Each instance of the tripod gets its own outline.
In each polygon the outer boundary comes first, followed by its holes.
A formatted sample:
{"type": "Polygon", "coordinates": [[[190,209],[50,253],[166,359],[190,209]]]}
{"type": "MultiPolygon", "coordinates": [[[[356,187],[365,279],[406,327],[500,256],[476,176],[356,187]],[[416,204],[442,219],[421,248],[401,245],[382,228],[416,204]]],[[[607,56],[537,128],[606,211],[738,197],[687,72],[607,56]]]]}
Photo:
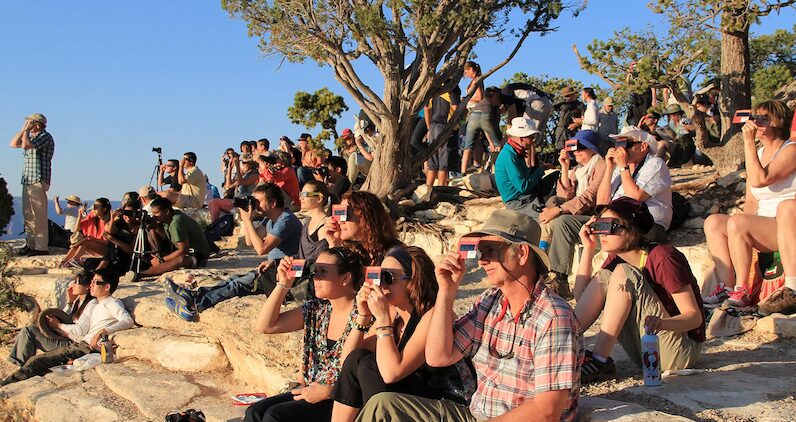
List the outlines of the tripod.
{"type": "Polygon", "coordinates": [[[136,236],[133,248],[133,252],[129,271],[133,271],[137,276],[141,271],[141,264],[146,254],[156,253],[156,250],[147,250],[147,239],[146,232],[149,217],[146,211],[141,211],[142,214],[141,219],[141,225],[136,236]]]}
{"type": "MultiPolygon", "coordinates": [[[[163,164],[162,159],[162,155],[161,148],[153,148],[153,152],[156,152],[158,157],[156,166],[155,167],[150,178],[148,186],[152,186],[153,183],[156,179],[160,171],[162,164],[163,164]]],[[[160,183],[157,183],[156,190],[160,192],[161,188],[160,183]]]]}

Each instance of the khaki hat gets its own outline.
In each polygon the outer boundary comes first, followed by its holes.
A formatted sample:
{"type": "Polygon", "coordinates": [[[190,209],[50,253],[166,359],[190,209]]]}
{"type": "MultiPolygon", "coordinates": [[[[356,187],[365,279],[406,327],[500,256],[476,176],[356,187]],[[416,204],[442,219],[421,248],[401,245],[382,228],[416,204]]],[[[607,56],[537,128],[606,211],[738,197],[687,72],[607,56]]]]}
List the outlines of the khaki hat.
{"type": "Polygon", "coordinates": [[[561,96],[564,97],[574,94],[578,93],[570,87],[568,86],[564,88],[563,88],[560,93],[561,96]]]}
{"type": "Polygon", "coordinates": [[[37,326],[43,335],[44,334],[47,338],[56,339],[63,339],[65,338],[47,324],[46,319],[47,316],[53,316],[62,323],[72,323],[72,320],[70,316],[60,309],[54,308],[49,308],[41,311],[37,320],[37,326]]]}
{"type": "Polygon", "coordinates": [[[143,197],[147,198],[152,195],[156,194],[155,190],[152,186],[146,185],[148,186],[142,186],[138,191],[139,197],[143,197]]]}
{"type": "Polygon", "coordinates": [[[516,138],[520,138],[529,137],[533,134],[537,134],[541,132],[537,130],[535,122],[531,120],[524,117],[517,117],[511,120],[511,126],[506,130],[507,135],[516,138]]]}
{"type": "Polygon", "coordinates": [[[25,120],[28,120],[37,122],[42,124],[46,126],[47,122],[46,118],[43,114],[39,113],[35,113],[25,117],[25,120]]]}
{"type": "Polygon", "coordinates": [[[75,195],[70,195],[65,198],[67,202],[72,202],[77,204],[81,204],[82,203],[81,198],[75,195]]]}
{"type": "Polygon", "coordinates": [[[536,254],[544,268],[538,271],[540,275],[548,272],[551,266],[549,258],[545,252],[538,247],[541,235],[541,228],[537,222],[529,216],[512,210],[500,209],[492,212],[484,224],[480,229],[462,236],[465,237],[482,237],[488,235],[493,235],[498,236],[512,243],[519,244],[523,243],[529,245],[532,251],[536,254]]]}
{"type": "Polygon", "coordinates": [[[611,97],[606,97],[603,101],[603,105],[606,106],[610,105],[614,105],[614,103],[611,97]]]}
{"type": "Polygon", "coordinates": [[[674,114],[682,112],[682,107],[678,104],[670,104],[668,105],[667,105],[663,112],[664,115],[667,115],[674,114]]]}

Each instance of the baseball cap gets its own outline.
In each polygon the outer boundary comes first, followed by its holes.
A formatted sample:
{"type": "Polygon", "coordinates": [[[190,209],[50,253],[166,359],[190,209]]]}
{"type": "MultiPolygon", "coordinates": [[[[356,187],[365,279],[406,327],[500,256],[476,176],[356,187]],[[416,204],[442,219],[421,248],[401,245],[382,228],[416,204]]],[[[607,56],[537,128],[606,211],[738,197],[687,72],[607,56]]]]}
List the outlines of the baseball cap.
{"type": "Polygon", "coordinates": [[[573,139],[577,141],[582,146],[599,154],[599,151],[596,145],[600,142],[600,136],[595,132],[591,130],[582,130],[578,131],[573,139]]]}
{"type": "Polygon", "coordinates": [[[633,139],[633,142],[645,142],[649,134],[645,131],[636,126],[626,126],[622,128],[619,134],[613,134],[608,136],[615,140],[620,140],[625,138],[629,138],[633,139]]]}
{"type": "Polygon", "coordinates": [[[147,198],[151,196],[156,194],[154,188],[151,186],[146,185],[148,186],[142,186],[138,191],[140,197],[145,197],[147,198]]]}
{"type": "Polygon", "coordinates": [[[533,134],[537,134],[541,132],[536,128],[536,124],[532,121],[524,117],[517,117],[511,120],[511,127],[505,132],[510,136],[517,138],[529,137],[533,134]]]}
{"type": "Polygon", "coordinates": [[[618,216],[637,226],[643,234],[650,231],[655,223],[654,219],[650,212],[646,203],[624,196],[613,200],[609,204],[596,206],[596,215],[602,214],[605,210],[609,210],[618,216]]]}
{"type": "Polygon", "coordinates": [[[353,136],[353,133],[351,129],[347,128],[342,131],[342,138],[348,139],[349,138],[353,136]]]}
{"type": "Polygon", "coordinates": [[[25,120],[29,120],[41,123],[41,124],[45,125],[47,124],[47,120],[45,116],[43,114],[39,113],[35,113],[25,117],[25,120]]]}
{"type": "Polygon", "coordinates": [[[613,100],[611,97],[606,97],[603,102],[603,105],[607,106],[608,105],[614,105],[613,100]]]}
{"type": "Polygon", "coordinates": [[[535,253],[544,268],[540,269],[538,273],[543,274],[548,272],[551,264],[549,258],[545,252],[541,249],[538,246],[541,235],[541,228],[535,220],[529,216],[513,210],[501,209],[492,212],[484,224],[480,229],[464,235],[463,237],[482,237],[488,235],[493,235],[498,236],[509,242],[517,244],[528,244],[533,252],[535,253]]]}

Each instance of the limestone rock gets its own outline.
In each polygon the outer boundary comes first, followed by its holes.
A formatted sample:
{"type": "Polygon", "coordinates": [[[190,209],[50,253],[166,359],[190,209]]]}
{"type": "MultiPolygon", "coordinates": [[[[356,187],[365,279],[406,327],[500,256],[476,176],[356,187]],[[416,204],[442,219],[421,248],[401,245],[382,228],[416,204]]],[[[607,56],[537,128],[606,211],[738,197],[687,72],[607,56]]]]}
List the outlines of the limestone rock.
{"type": "Polygon", "coordinates": [[[638,404],[611,400],[595,397],[582,397],[579,401],[578,415],[577,420],[595,422],[610,421],[633,422],[659,421],[664,422],[684,422],[689,421],[689,419],[648,409],[638,404]]]}
{"type": "Polygon", "coordinates": [[[102,402],[97,398],[87,394],[85,390],[81,388],[74,388],[64,391],[60,391],[56,394],[48,394],[40,398],[36,403],[34,415],[35,420],[43,422],[71,422],[84,421],[88,422],[99,421],[121,421],[125,420],[112,410],[104,406],[102,402]]]}
{"type": "Polygon", "coordinates": [[[110,390],[133,403],[143,415],[151,420],[159,420],[171,410],[183,408],[201,393],[200,388],[196,385],[187,381],[183,374],[155,369],[135,361],[126,361],[118,363],[101,365],[96,368],[97,372],[110,390]]]}
{"type": "Polygon", "coordinates": [[[742,180],[740,173],[736,171],[720,178],[716,182],[721,188],[726,188],[732,185],[736,184],[742,180]]]}
{"type": "Polygon", "coordinates": [[[430,200],[432,192],[431,188],[424,184],[421,184],[414,192],[411,199],[415,204],[419,204],[430,200]]]}
{"type": "Polygon", "coordinates": [[[705,219],[701,217],[696,217],[685,221],[682,226],[682,227],[690,229],[703,229],[704,225],[705,219]]]}
{"type": "Polygon", "coordinates": [[[428,210],[423,210],[417,211],[412,215],[417,218],[423,222],[431,222],[443,219],[445,216],[438,214],[436,210],[430,209],[428,210]]]}
{"type": "Polygon", "coordinates": [[[446,202],[440,202],[435,209],[436,213],[445,217],[450,218],[454,217],[458,213],[458,209],[456,205],[446,202]]]}
{"type": "Polygon", "coordinates": [[[190,217],[196,221],[203,229],[207,226],[212,222],[210,219],[210,214],[208,209],[202,209],[186,208],[181,210],[182,212],[190,217]]]}
{"type": "Polygon", "coordinates": [[[137,328],[116,333],[113,337],[118,346],[117,353],[119,357],[132,357],[152,361],[168,369],[188,372],[211,371],[227,367],[229,363],[222,347],[218,343],[202,337],[181,335],[165,330],[149,328],[137,328]]]}
{"type": "Polygon", "coordinates": [[[406,208],[411,207],[415,205],[415,202],[411,199],[404,199],[398,202],[398,204],[399,207],[404,207],[406,208]]]}
{"type": "Polygon", "coordinates": [[[776,313],[758,320],[755,330],[766,333],[775,334],[782,337],[795,338],[796,336],[796,314],[792,315],[785,315],[776,313]]]}

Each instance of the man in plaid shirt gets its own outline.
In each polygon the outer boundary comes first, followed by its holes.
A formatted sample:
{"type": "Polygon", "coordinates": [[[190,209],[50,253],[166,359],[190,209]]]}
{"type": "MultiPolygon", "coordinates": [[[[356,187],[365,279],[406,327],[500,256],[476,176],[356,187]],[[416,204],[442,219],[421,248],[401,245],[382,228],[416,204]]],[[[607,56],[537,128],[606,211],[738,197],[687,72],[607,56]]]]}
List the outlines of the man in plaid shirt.
{"type": "Polygon", "coordinates": [[[53,138],[45,129],[47,122],[46,117],[39,112],[26,117],[24,126],[11,140],[10,144],[11,148],[22,148],[24,152],[24,165],[22,178],[23,192],[23,205],[24,223],[27,240],[26,246],[22,253],[27,256],[44,255],[48,254],[48,205],[47,192],[49,188],[51,179],[51,163],[55,148],[53,138]]]}
{"type": "Polygon", "coordinates": [[[465,235],[472,242],[477,241],[478,261],[485,271],[489,282],[493,287],[485,292],[468,313],[453,322],[453,303],[466,269],[464,259],[455,251],[447,255],[435,270],[439,289],[430,324],[426,350],[427,364],[434,366],[447,366],[465,357],[471,359],[478,377],[478,386],[468,408],[447,400],[434,400],[396,393],[381,393],[369,400],[359,416],[362,421],[413,420],[468,421],[493,420],[573,421],[576,416],[580,382],[580,368],[584,355],[584,345],[579,325],[573,311],[566,301],[544,286],[544,275],[548,274],[549,260],[546,254],[537,247],[541,232],[538,223],[528,216],[511,210],[496,210],[490,216],[481,230],[465,235]]]}

